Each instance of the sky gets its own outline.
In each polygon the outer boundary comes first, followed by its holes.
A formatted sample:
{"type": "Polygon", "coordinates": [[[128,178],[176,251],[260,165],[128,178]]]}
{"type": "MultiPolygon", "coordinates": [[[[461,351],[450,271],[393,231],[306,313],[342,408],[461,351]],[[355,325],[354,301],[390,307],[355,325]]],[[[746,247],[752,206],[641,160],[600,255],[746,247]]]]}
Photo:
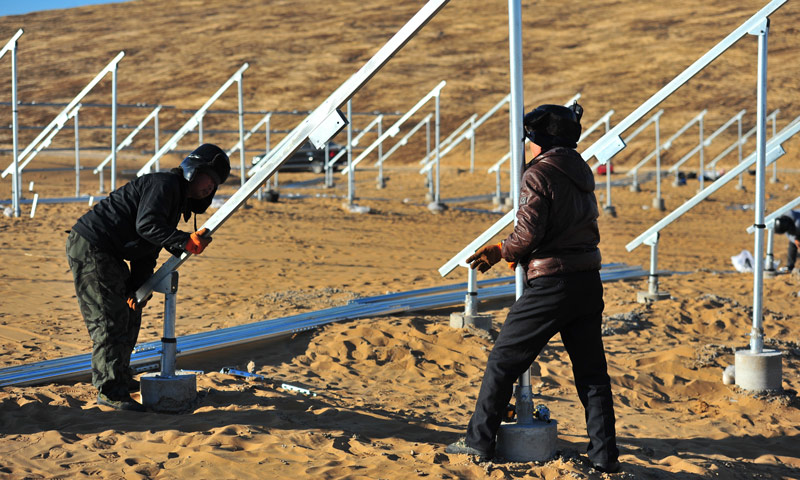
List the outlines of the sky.
{"type": "Polygon", "coordinates": [[[23,14],[43,10],[71,8],[84,5],[108,3],[116,3],[121,0],[27,0],[0,0],[0,16],[15,15],[23,14]]]}

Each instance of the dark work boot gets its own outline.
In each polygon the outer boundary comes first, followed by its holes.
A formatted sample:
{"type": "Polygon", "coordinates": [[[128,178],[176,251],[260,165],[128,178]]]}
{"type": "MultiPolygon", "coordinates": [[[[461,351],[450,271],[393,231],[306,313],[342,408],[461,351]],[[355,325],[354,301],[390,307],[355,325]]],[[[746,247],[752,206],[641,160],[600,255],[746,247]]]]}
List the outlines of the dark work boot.
{"type": "Polygon", "coordinates": [[[461,438],[456,442],[449,444],[444,451],[449,454],[462,454],[473,455],[477,457],[479,461],[489,461],[493,457],[490,453],[468,446],[464,438],[461,438]]]}
{"type": "Polygon", "coordinates": [[[620,471],[621,465],[618,461],[613,461],[606,464],[602,463],[593,463],[592,465],[594,469],[600,472],[605,473],[616,473],[620,471]]]}
{"type": "Polygon", "coordinates": [[[118,399],[114,399],[110,398],[103,393],[99,393],[97,399],[98,404],[110,407],[117,410],[133,411],[140,412],[145,412],[146,408],[141,404],[132,399],[129,395],[126,397],[122,397],[118,399]]]}

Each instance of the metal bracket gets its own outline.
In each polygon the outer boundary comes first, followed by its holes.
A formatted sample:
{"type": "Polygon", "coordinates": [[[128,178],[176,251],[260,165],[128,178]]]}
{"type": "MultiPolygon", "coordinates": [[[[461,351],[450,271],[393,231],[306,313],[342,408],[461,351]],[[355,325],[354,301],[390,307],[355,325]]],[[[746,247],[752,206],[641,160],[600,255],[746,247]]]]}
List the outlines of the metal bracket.
{"type": "Polygon", "coordinates": [[[769,17],[765,18],[750,30],[746,33],[757,36],[766,33],[769,27],[769,17]]]}
{"type": "Polygon", "coordinates": [[[605,164],[614,156],[626,147],[626,144],[620,136],[615,136],[607,141],[607,143],[601,147],[595,156],[601,164],[605,164]]]}
{"type": "Polygon", "coordinates": [[[781,144],[772,149],[767,152],[766,159],[766,166],[771,164],[786,153],[781,144]]]}
{"type": "Polygon", "coordinates": [[[660,234],[660,232],[655,232],[655,233],[643,241],[644,244],[649,246],[653,246],[657,245],[660,234]]]}
{"type": "Polygon", "coordinates": [[[172,271],[165,276],[154,286],[153,291],[166,294],[173,294],[177,292],[178,286],[178,280],[179,276],[178,271],[172,271]]]}
{"type": "Polygon", "coordinates": [[[337,108],[334,112],[324,119],[308,136],[309,141],[318,149],[324,148],[326,144],[348,124],[348,120],[341,110],[337,108]]]}

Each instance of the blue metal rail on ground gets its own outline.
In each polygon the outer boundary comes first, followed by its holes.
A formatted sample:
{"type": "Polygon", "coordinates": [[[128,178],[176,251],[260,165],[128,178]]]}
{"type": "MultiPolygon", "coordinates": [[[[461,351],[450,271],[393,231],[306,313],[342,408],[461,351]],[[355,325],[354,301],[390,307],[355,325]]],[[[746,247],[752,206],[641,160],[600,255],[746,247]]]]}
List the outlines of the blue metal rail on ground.
{"type": "MultiPolygon", "coordinates": [[[[335,322],[456,306],[464,303],[466,292],[466,283],[449,285],[357,299],[346,305],[233,327],[183,336],[177,339],[178,357],[196,354],[290,335],[299,332],[310,330],[335,322]]],[[[91,375],[91,354],[79,355],[0,369],[0,386],[20,386],[70,380],[91,375]]],[[[486,301],[515,298],[514,276],[479,281],[479,300],[486,301]]],[[[153,369],[147,367],[159,365],[161,356],[161,341],[138,344],[131,356],[131,366],[141,371],[153,369]]],[[[640,267],[621,264],[609,264],[602,267],[601,276],[603,282],[647,276],[647,272],[640,267]]]]}

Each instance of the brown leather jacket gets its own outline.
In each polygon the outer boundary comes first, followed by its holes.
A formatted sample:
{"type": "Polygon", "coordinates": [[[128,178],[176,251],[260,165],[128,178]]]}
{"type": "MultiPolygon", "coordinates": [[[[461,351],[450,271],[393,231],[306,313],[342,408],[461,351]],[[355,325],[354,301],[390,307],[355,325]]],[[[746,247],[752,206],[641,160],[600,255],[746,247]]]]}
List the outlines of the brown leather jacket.
{"type": "Polygon", "coordinates": [[[522,176],[517,224],[512,234],[502,243],[502,256],[506,261],[518,263],[526,267],[528,281],[541,276],[582,271],[600,270],[601,266],[601,256],[598,246],[600,239],[597,221],[598,215],[597,201],[594,193],[595,183],[592,171],[573,148],[555,147],[539,155],[528,164],[522,176]]]}

